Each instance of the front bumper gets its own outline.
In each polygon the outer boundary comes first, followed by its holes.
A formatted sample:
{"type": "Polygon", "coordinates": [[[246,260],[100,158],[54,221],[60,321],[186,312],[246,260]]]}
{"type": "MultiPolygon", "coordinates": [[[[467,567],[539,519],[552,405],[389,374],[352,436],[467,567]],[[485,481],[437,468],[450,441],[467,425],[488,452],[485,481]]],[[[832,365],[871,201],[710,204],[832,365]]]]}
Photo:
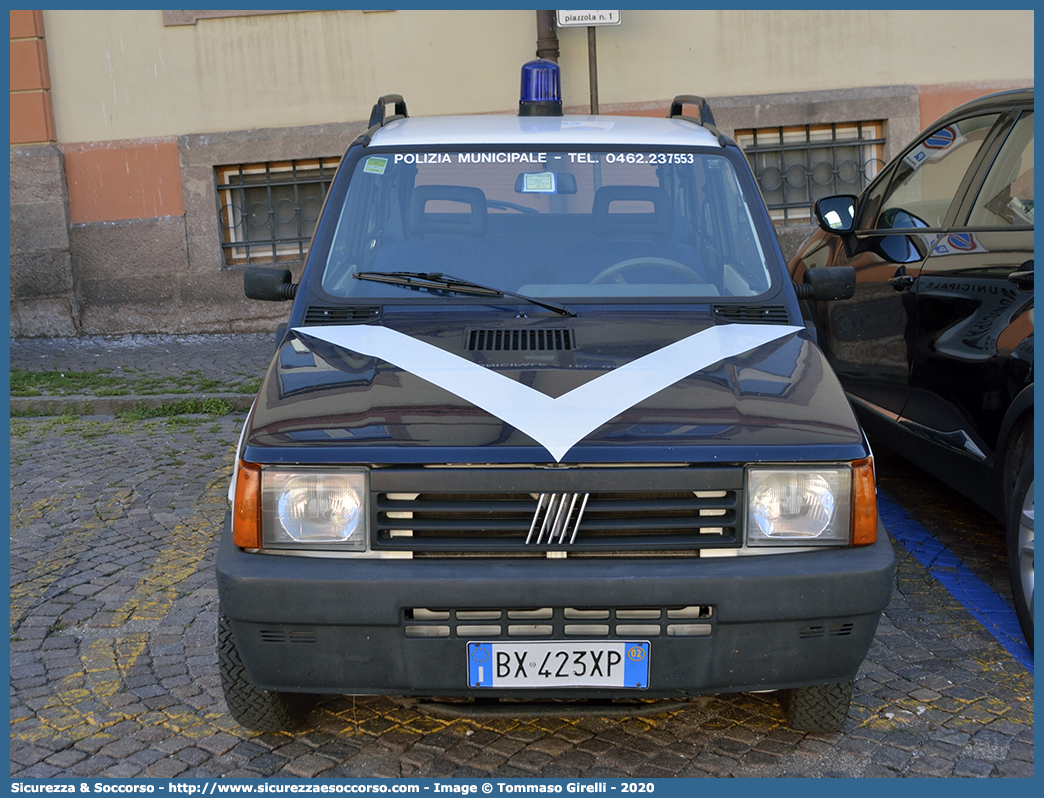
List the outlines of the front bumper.
{"type": "Polygon", "coordinates": [[[467,695],[542,697],[540,691],[474,689],[467,687],[466,635],[416,638],[405,635],[410,612],[416,608],[470,610],[513,610],[553,608],[551,639],[580,641],[564,635],[563,609],[609,608],[614,619],[616,609],[710,606],[709,633],[694,638],[667,635],[645,636],[650,642],[650,683],[648,689],[555,689],[554,697],[676,697],[699,694],[787,688],[853,679],[867,652],[892,590],[894,555],[883,527],[874,546],[788,554],[702,559],[671,558],[523,560],[466,558],[409,560],[335,559],[245,553],[233,545],[227,517],[216,564],[221,612],[231,621],[236,644],[251,681],[263,689],[291,692],[463,696],[467,695]]]}

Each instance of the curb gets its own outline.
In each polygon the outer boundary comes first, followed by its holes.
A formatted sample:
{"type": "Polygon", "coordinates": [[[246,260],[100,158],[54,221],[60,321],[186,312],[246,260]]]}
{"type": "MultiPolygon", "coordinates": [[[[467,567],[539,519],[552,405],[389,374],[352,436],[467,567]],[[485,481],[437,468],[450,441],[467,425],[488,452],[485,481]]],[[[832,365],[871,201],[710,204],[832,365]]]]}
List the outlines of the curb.
{"type": "Polygon", "coordinates": [[[205,401],[211,399],[230,402],[237,411],[249,410],[254,400],[254,394],[222,393],[218,394],[162,394],[139,396],[102,396],[84,395],[29,397],[10,397],[10,411],[12,415],[115,415],[119,412],[132,410],[137,407],[151,409],[176,402],[191,400],[205,401]]]}

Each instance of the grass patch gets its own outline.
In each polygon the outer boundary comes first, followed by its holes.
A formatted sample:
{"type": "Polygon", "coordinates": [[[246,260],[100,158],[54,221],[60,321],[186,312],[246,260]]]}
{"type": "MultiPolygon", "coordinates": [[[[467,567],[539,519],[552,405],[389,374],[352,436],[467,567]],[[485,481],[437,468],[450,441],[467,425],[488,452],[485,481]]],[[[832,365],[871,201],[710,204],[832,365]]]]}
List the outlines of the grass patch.
{"type": "Polygon", "coordinates": [[[213,398],[201,399],[188,399],[167,403],[151,408],[146,407],[143,403],[138,403],[130,409],[118,412],[117,417],[121,419],[131,421],[155,418],[163,418],[191,414],[201,414],[213,416],[229,414],[235,410],[235,405],[228,400],[213,398]]]}
{"type": "Polygon", "coordinates": [[[86,441],[111,435],[119,434],[120,430],[118,422],[112,421],[100,423],[93,421],[87,421],[76,415],[63,414],[44,417],[38,422],[31,425],[27,422],[12,420],[11,425],[11,432],[12,438],[34,437],[39,438],[55,432],[62,434],[77,434],[86,441]]]}
{"type": "Polygon", "coordinates": [[[12,368],[10,374],[10,395],[20,397],[85,395],[108,396],[209,393],[226,393],[249,394],[256,393],[262,380],[238,375],[227,380],[206,377],[201,370],[191,370],[181,374],[166,376],[150,375],[130,369],[118,373],[108,369],[89,371],[34,371],[12,368]]]}
{"type": "MultiPolygon", "coordinates": [[[[243,414],[235,410],[230,403],[219,400],[186,400],[150,410],[141,406],[112,420],[87,419],[77,415],[65,414],[38,417],[32,421],[11,418],[12,465],[21,465],[26,444],[54,434],[65,436],[76,436],[85,441],[109,438],[113,439],[132,431],[140,437],[137,445],[146,450],[154,448],[144,439],[153,438],[164,432],[190,431],[201,428],[205,423],[215,435],[221,431],[222,425],[209,423],[216,415],[230,415],[233,425],[241,425],[244,420],[243,414]]],[[[166,456],[176,456],[180,452],[170,451],[166,456]]]]}
{"type": "Polygon", "coordinates": [[[57,415],[49,416],[46,420],[35,428],[45,432],[50,432],[60,427],[66,427],[72,425],[81,425],[82,421],[78,415],[65,413],[57,415]]]}
{"type": "Polygon", "coordinates": [[[73,395],[91,393],[101,390],[112,391],[124,381],[121,377],[112,376],[110,370],[101,370],[85,372],[28,371],[12,368],[10,374],[10,396],[73,395]]]}
{"type": "Polygon", "coordinates": [[[42,407],[23,409],[11,408],[10,413],[11,418],[30,418],[63,416],[73,417],[93,414],[93,406],[89,403],[78,404],[74,402],[65,402],[61,407],[42,407]]]}
{"type": "Polygon", "coordinates": [[[48,629],[47,636],[50,636],[66,629],[68,625],[59,619],[53,622],[48,629]]]}
{"type": "Polygon", "coordinates": [[[181,416],[169,416],[167,422],[167,427],[174,429],[181,428],[192,429],[196,428],[206,421],[195,415],[181,416]]]}

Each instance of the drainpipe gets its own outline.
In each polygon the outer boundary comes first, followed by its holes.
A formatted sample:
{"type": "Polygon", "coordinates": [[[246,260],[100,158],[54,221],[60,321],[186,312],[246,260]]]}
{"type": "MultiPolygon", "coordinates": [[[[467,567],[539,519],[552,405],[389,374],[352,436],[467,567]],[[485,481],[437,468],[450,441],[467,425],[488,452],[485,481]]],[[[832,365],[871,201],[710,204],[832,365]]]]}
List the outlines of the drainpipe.
{"type": "Polygon", "coordinates": [[[556,12],[552,10],[536,10],[537,44],[536,57],[557,62],[560,54],[556,26],[556,12]]]}
{"type": "Polygon", "coordinates": [[[593,115],[599,115],[596,47],[596,26],[587,26],[588,42],[589,68],[590,104],[590,113],[593,115]]]}

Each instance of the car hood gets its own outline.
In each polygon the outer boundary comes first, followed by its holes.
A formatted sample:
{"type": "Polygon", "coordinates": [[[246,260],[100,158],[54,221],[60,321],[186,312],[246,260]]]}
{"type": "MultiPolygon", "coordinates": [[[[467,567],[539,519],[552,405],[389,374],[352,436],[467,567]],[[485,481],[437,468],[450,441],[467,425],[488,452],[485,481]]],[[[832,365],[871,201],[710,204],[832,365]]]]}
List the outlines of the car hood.
{"type": "Polygon", "coordinates": [[[559,324],[537,319],[485,325],[472,314],[425,314],[424,320],[385,317],[383,325],[306,326],[292,330],[276,354],[263,383],[244,433],[244,459],[265,463],[630,463],[725,462],[858,459],[868,453],[854,415],[825,358],[803,328],[766,324],[715,324],[712,317],[660,314],[651,324],[649,312],[584,317],[559,324]]]}

